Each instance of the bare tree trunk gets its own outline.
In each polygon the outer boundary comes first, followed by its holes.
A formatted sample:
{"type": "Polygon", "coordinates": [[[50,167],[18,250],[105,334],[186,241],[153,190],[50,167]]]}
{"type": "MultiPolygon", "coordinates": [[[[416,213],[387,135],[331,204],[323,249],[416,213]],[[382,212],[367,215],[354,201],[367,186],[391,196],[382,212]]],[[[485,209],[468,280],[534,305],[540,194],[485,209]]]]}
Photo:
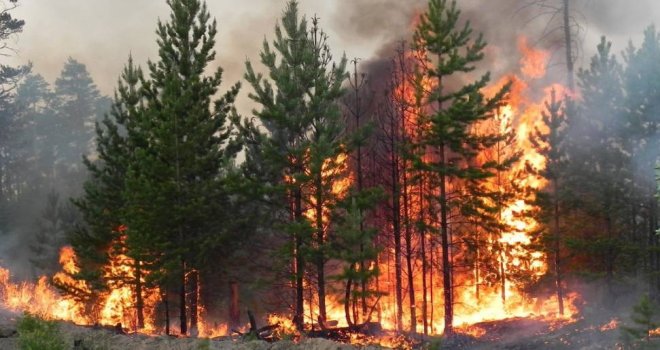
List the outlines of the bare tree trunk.
{"type": "Polygon", "coordinates": [[[144,329],[144,303],[142,287],[142,274],[141,265],[139,260],[135,260],[135,284],[136,302],[137,324],[137,329],[144,329]]]}
{"type": "MultiPolygon", "coordinates": [[[[358,78],[357,64],[359,60],[355,57],[352,61],[354,67],[353,78],[350,82],[354,91],[354,99],[355,104],[353,112],[356,122],[356,128],[358,132],[361,127],[362,110],[361,109],[362,100],[360,96],[360,92],[365,82],[365,76],[358,78]]],[[[356,158],[357,162],[356,166],[357,180],[357,189],[358,193],[362,193],[364,180],[363,174],[362,155],[362,143],[361,139],[357,146],[356,153],[356,158]]],[[[367,290],[366,280],[362,279],[360,284],[361,288],[361,300],[362,314],[366,316],[367,310],[367,302],[366,298],[367,290]]],[[[362,209],[359,209],[360,221],[359,225],[361,235],[364,235],[364,219],[362,209]]],[[[363,259],[359,264],[360,271],[364,273],[366,270],[366,265],[363,259]]],[[[360,247],[360,253],[364,253],[365,246],[361,242],[360,247]]]]}
{"type": "Polygon", "coordinates": [[[478,228],[475,223],[474,228],[476,233],[475,244],[475,255],[476,253],[475,262],[474,272],[475,282],[475,297],[477,302],[481,301],[480,300],[480,270],[479,272],[480,264],[480,240],[478,228]]]}
{"type": "Polygon", "coordinates": [[[572,47],[572,37],[570,21],[570,7],[569,0],[563,0],[563,25],[566,49],[567,79],[568,86],[571,91],[574,91],[575,87],[574,76],[574,67],[572,47]]]}
{"type": "MultiPolygon", "coordinates": [[[[442,261],[444,305],[444,322],[444,336],[452,336],[454,332],[453,327],[453,310],[452,269],[449,254],[450,245],[449,238],[448,215],[449,205],[447,197],[446,184],[447,179],[445,174],[441,171],[440,176],[440,215],[442,255],[442,261]]],[[[440,161],[441,167],[446,165],[445,145],[441,144],[439,151],[440,161]]]]}
{"type": "MultiPolygon", "coordinates": [[[[294,236],[295,254],[295,260],[296,274],[295,278],[296,284],[296,298],[295,307],[294,324],[302,331],[304,324],[304,258],[301,251],[303,243],[303,239],[300,232],[296,232],[294,236]]],[[[302,219],[303,212],[302,207],[302,191],[299,187],[295,189],[294,198],[294,221],[297,222],[302,219]]]]}
{"type": "Polygon", "coordinates": [[[230,298],[229,299],[230,303],[229,308],[229,330],[234,329],[241,326],[240,321],[239,291],[239,285],[237,281],[232,281],[229,285],[230,298]]]}
{"type": "Polygon", "coordinates": [[[198,322],[199,284],[199,272],[195,269],[190,270],[190,282],[191,292],[189,306],[190,304],[190,333],[193,337],[198,335],[198,322]]]}
{"type": "Polygon", "coordinates": [[[424,335],[429,335],[428,325],[428,303],[427,296],[427,271],[426,248],[426,237],[424,208],[423,204],[424,186],[424,179],[422,175],[420,179],[419,190],[419,195],[420,207],[419,212],[420,228],[420,237],[422,268],[422,307],[423,329],[424,335]]]}
{"type": "Polygon", "coordinates": [[[554,252],[556,283],[556,290],[558,302],[558,306],[560,315],[564,315],[563,293],[562,282],[562,277],[560,265],[560,242],[559,211],[558,186],[559,186],[558,180],[555,177],[553,180],[553,212],[554,225],[553,223],[555,245],[554,252]]]}
{"type": "Polygon", "coordinates": [[[166,290],[164,294],[163,300],[165,309],[165,331],[166,335],[170,335],[171,334],[170,325],[170,313],[169,296],[169,292],[166,290]]]}
{"type": "Polygon", "coordinates": [[[316,259],[319,308],[319,316],[323,323],[327,320],[326,309],[325,277],[324,273],[325,263],[325,259],[323,251],[324,240],[323,213],[322,174],[318,173],[316,181],[316,201],[315,205],[317,246],[316,259]]]}
{"type": "MultiPolygon", "coordinates": [[[[351,314],[351,294],[352,282],[352,278],[349,277],[346,282],[345,296],[344,303],[345,319],[346,317],[347,324],[349,327],[354,325],[354,322],[352,321],[351,314]]],[[[350,269],[354,271],[355,266],[351,266],[350,269]]]]}
{"type": "MultiPolygon", "coordinates": [[[[399,176],[398,172],[399,162],[396,154],[398,151],[395,145],[397,141],[395,140],[393,135],[392,146],[391,164],[392,170],[392,197],[393,232],[395,247],[394,251],[395,257],[395,281],[396,307],[396,322],[397,330],[399,331],[403,330],[402,279],[401,245],[400,209],[399,176]]],[[[395,133],[396,131],[393,121],[392,122],[392,132],[395,133]]]]}
{"type": "Polygon", "coordinates": [[[416,333],[416,313],[415,296],[412,261],[412,234],[410,225],[409,202],[408,184],[406,172],[406,160],[403,163],[403,185],[404,217],[405,231],[406,253],[406,261],[408,276],[408,286],[410,310],[410,319],[411,325],[410,332],[414,334],[416,333]]]}
{"type": "Polygon", "coordinates": [[[186,335],[188,330],[187,327],[187,318],[186,287],[186,264],[184,259],[182,257],[181,262],[181,269],[179,298],[179,303],[180,309],[179,307],[180,335],[186,335]]]}

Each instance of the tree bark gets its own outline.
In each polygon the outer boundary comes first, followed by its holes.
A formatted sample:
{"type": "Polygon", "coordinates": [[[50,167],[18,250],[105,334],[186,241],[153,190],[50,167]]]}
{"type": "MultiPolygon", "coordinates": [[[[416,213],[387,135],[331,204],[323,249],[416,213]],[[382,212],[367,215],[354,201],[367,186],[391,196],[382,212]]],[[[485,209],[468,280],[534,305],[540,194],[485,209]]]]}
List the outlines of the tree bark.
{"type": "MultiPolygon", "coordinates": [[[[347,325],[350,327],[354,325],[354,324],[351,317],[351,297],[352,279],[353,278],[349,277],[346,282],[345,296],[344,303],[345,319],[346,317],[347,325]]],[[[351,266],[350,269],[353,270],[355,266],[351,266]]]]}
{"type": "Polygon", "coordinates": [[[413,251],[412,250],[412,233],[410,225],[410,208],[407,178],[406,171],[406,163],[404,160],[403,165],[403,190],[404,212],[405,235],[406,249],[406,261],[408,276],[408,287],[410,311],[410,324],[411,322],[410,332],[414,334],[416,333],[416,316],[415,293],[413,273],[412,258],[413,251]]]}
{"type": "Polygon", "coordinates": [[[560,315],[564,315],[563,293],[560,255],[560,231],[559,224],[560,220],[558,190],[559,183],[557,178],[553,178],[553,209],[554,225],[553,223],[555,245],[554,250],[554,257],[556,281],[556,290],[558,302],[558,307],[560,315]]]}
{"type": "Polygon", "coordinates": [[[190,333],[193,337],[198,335],[198,323],[199,285],[199,272],[195,269],[190,270],[190,282],[191,292],[189,306],[190,304],[190,333]]]}
{"type": "Polygon", "coordinates": [[[187,325],[188,327],[187,320],[186,283],[186,264],[184,259],[181,259],[181,269],[179,298],[179,308],[180,334],[185,336],[188,332],[187,325]]]}
{"type": "Polygon", "coordinates": [[[567,83],[570,90],[574,91],[575,87],[574,76],[574,66],[572,48],[572,36],[570,22],[570,7],[569,0],[563,0],[563,20],[564,38],[566,47],[566,51],[567,77],[567,83]]]}
{"type": "Polygon", "coordinates": [[[420,206],[419,210],[420,230],[420,237],[422,268],[422,307],[423,329],[424,335],[428,335],[428,311],[427,288],[427,272],[426,249],[426,237],[424,208],[423,204],[424,186],[424,179],[422,175],[420,179],[419,192],[419,196],[420,206]]]}
{"type": "MultiPolygon", "coordinates": [[[[296,274],[295,278],[296,284],[296,296],[294,322],[298,329],[302,331],[304,324],[304,258],[301,252],[303,244],[302,237],[300,232],[296,232],[294,237],[295,251],[295,256],[296,274]]],[[[302,206],[302,191],[299,187],[295,189],[294,198],[294,219],[296,223],[302,220],[303,213],[302,206]]]]}
{"type": "Polygon", "coordinates": [[[319,312],[319,316],[325,323],[327,319],[326,308],[325,277],[324,273],[325,261],[325,257],[323,252],[324,238],[323,209],[323,183],[322,174],[318,173],[316,181],[316,206],[315,204],[317,247],[316,260],[318,292],[319,312]]]}
{"type": "Polygon", "coordinates": [[[164,294],[163,300],[165,309],[165,331],[166,335],[170,335],[171,334],[170,325],[170,319],[169,298],[169,293],[166,289],[166,291],[164,294]]]}
{"type": "Polygon", "coordinates": [[[144,328],[144,303],[142,287],[142,276],[141,265],[139,260],[135,260],[135,279],[136,301],[137,325],[137,329],[139,330],[144,328]]]}
{"type": "MultiPolygon", "coordinates": [[[[448,212],[449,203],[448,203],[446,187],[446,176],[442,170],[440,176],[440,213],[441,235],[443,274],[444,315],[444,336],[452,336],[454,332],[453,327],[453,307],[452,282],[451,278],[452,272],[452,268],[449,256],[449,251],[451,244],[449,241],[448,212]]],[[[439,149],[440,163],[441,168],[446,166],[445,144],[441,144],[439,149]]]]}
{"type": "Polygon", "coordinates": [[[403,330],[403,316],[402,293],[402,277],[401,246],[400,208],[399,171],[399,163],[397,155],[398,150],[396,146],[397,141],[395,136],[396,126],[392,117],[391,124],[392,138],[391,163],[392,199],[393,232],[395,247],[394,251],[395,257],[395,282],[396,308],[396,326],[398,331],[403,330]]]}
{"type": "Polygon", "coordinates": [[[240,315],[239,292],[239,284],[235,281],[231,281],[229,285],[230,292],[229,319],[229,330],[234,329],[241,326],[240,321],[240,315]]]}

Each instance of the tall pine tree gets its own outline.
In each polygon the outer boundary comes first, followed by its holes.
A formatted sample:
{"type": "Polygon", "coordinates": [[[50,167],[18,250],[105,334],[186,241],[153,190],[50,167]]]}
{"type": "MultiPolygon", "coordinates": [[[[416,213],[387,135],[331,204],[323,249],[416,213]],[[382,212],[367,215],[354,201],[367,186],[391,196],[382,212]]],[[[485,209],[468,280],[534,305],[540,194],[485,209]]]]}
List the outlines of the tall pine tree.
{"type": "Polygon", "coordinates": [[[257,148],[268,172],[273,175],[272,182],[267,184],[283,229],[290,234],[294,272],[295,306],[294,321],[302,329],[304,312],[303,294],[307,255],[311,255],[316,267],[321,320],[325,319],[325,244],[328,226],[322,217],[333,200],[332,185],[343,175],[338,157],[345,155],[341,134],[340,114],[337,103],[343,92],[342,84],[346,77],[346,59],[342,58],[338,64],[334,63],[324,34],[320,31],[316,18],[310,29],[305,18],[299,18],[297,1],[289,1],[280,23],[275,28],[275,39],[272,46],[265,40],[260,62],[267,68],[270,79],[265,79],[263,75],[255,72],[251,63],[247,62],[246,79],[255,90],[249,96],[262,107],[255,113],[264,131],[254,127],[246,128],[258,134],[251,138],[260,142],[257,148]],[[308,209],[312,210],[311,221],[305,214],[308,209]]]}
{"type": "Polygon", "coordinates": [[[427,12],[422,15],[416,29],[414,42],[422,49],[427,69],[423,72],[433,83],[433,87],[428,97],[428,102],[432,112],[427,117],[429,126],[420,137],[420,143],[432,149],[434,156],[429,159],[417,159],[414,163],[417,168],[426,172],[438,190],[437,203],[440,209],[439,230],[441,236],[444,307],[444,335],[453,336],[453,287],[452,276],[453,268],[451,252],[454,243],[450,240],[451,216],[452,212],[461,211],[464,216],[470,216],[475,210],[461,204],[457,196],[449,196],[456,181],[475,182],[483,181],[493,175],[488,163],[475,162],[476,155],[482,150],[492,146],[502,137],[498,134],[475,133],[473,126],[494,117],[497,108],[502,106],[502,100],[509,86],[504,87],[491,98],[485,98],[481,91],[489,81],[489,73],[472,82],[455,89],[447,88],[448,83],[454,79],[470,78],[468,73],[475,69],[475,64],[484,58],[483,50],[486,45],[481,35],[474,38],[469,22],[459,26],[460,12],[456,6],[456,1],[438,0],[430,0],[427,12]]]}
{"type": "Polygon", "coordinates": [[[164,290],[174,288],[178,297],[180,333],[187,334],[189,325],[193,335],[197,330],[199,276],[200,270],[209,268],[205,258],[226,232],[223,220],[230,215],[227,211],[227,194],[224,185],[227,170],[239,149],[232,139],[233,129],[229,123],[229,115],[234,112],[233,104],[239,88],[237,83],[218,99],[214,97],[222,80],[222,69],[218,68],[210,75],[204,74],[215,57],[214,45],[217,28],[215,20],[211,21],[206,5],[200,0],[169,0],[168,4],[171,10],[169,21],[165,23],[159,22],[157,30],[159,50],[159,60],[149,62],[149,78],[143,82],[143,96],[145,107],[134,129],[134,138],[142,140],[136,149],[134,162],[129,167],[125,191],[130,207],[125,217],[128,228],[128,241],[148,265],[161,272],[160,281],[164,290]]]}

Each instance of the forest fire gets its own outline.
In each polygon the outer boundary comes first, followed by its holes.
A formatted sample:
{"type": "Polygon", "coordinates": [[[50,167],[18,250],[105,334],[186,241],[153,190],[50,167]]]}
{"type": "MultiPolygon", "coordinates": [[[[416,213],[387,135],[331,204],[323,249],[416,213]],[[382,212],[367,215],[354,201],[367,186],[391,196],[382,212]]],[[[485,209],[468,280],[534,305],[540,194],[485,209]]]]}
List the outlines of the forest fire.
{"type": "MultiPolygon", "coordinates": [[[[473,324],[515,317],[545,318],[551,320],[572,320],[578,312],[574,304],[579,295],[569,292],[565,301],[567,312],[559,316],[556,297],[532,297],[523,291],[524,283],[515,277],[522,275],[535,279],[548,272],[545,253],[532,249],[533,234],[538,224],[527,213],[533,209],[529,191],[520,191],[517,197],[509,199],[500,214],[501,229],[495,233],[486,233],[476,225],[459,228],[470,232],[474,240],[473,266],[456,270],[453,276],[455,313],[455,325],[459,331],[479,338],[486,332],[473,324]]],[[[112,326],[119,324],[128,329],[155,335],[163,330],[156,320],[157,309],[162,297],[158,288],[143,288],[141,294],[145,319],[143,327],[139,327],[135,308],[137,300],[135,285],[123,281],[136,281],[135,261],[125,255],[123,237],[110,248],[108,265],[103,268],[108,289],[92,301],[81,296],[90,295],[90,287],[84,282],[70,277],[80,272],[73,249],[64,246],[60,255],[61,272],[52,277],[55,283],[74,289],[81,298],[63,297],[49,284],[47,277],[41,277],[35,285],[27,283],[14,284],[9,281],[9,270],[0,270],[0,292],[4,306],[11,310],[35,313],[47,318],[66,320],[83,325],[98,324],[112,326]]],[[[422,291],[422,297],[407,293],[401,300],[410,307],[398,306],[395,293],[394,248],[386,248],[378,260],[378,267],[381,272],[375,286],[381,293],[368,315],[352,310],[356,322],[376,321],[386,330],[413,330],[419,333],[440,334],[444,327],[441,309],[443,292],[439,277],[433,271],[439,264],[440,250],[435,236],[427,229],[435,220],[427,194],[435,192],[428,189],[423,174],[407,170],[403,159],[405,176],[400,190],[405,196],[404,228],[406,235],[408,290],[422,291]],[[402,329],[397,325],[399,316],[403,318],[402,329]],[[415,309],[423,312],[411,316],[415,309]],[[414,183],[412,178],[422,178],[414,183]]],[[[549,56],[547,52],[528,47],[526,38],[520,38],[519,48],[522,55],[520,73],[505,77],[484,92],[488,96],[509,82],[513,82],[506,106],[501,108],[493,122],[477,128],[496,128],[501,133],[513,132],[513,144],[501,145],[478,156],[479,161],[512,156],[515,150],[522,150],[521,156],[511,169],[497,174],[487,185],[490,190],[502,192],[513,187],[523,187],[536,191],[546,185],[541,178],[528,170],[530,166],[537,170],[544,168],[544,158],[534,151],[531,139],[541,126],[538,122],[544,104],[553,90],[562,95],[565,91],[559,84],[544,88],[545,94],[540,100],[534,100],[529,93],[531,81],[543,78],[549,56]]],[[[402,139],[414,139],[421,128],[425,128],[423,99],[433,82],[426,80],[414,82],[414,64],[420,53],[412,53],[403,60],[405,67],[392,97],[398,103],[403,115],[400,127],[402,139]]],[[[355,181],[356,175],[344,176],[349,160],[343,154],[323,164],[322,174],[338,198],[343,198],[355,181]]],[[[308,208],[303,214],[312,222],[320,221],[325,239],[330,232],[328,202],[319,210],[311,190],[308,208]]],[[[204,308],[199,307],[199,336],[210,337],[225,335],[230,331],[226,324],[211,325],[203,321],[204,308]]],[[[346,327],[345,309],[339,297],[327,300],[327,320],[338,320],[337,326],[346,327]]],[[[280,331],[287,333],[297,332],[290,318],[272,314],[267,322],[280,325],[280,331]]],[[[314,309],[319,300],[310,294],[306,301],[310,319],[315,320],[314,309]]],[[[453,260],[467,259],[466,253],[455,250],[453,260]]],[[[422,150],[422,159],[434,157],[430,150],[422,150]]],[[[365,338],[352,338],[351,343],[365,342],[365,338]]],[[[140,276],[141,284],[145,283],[145,276],[140,276]]]]}

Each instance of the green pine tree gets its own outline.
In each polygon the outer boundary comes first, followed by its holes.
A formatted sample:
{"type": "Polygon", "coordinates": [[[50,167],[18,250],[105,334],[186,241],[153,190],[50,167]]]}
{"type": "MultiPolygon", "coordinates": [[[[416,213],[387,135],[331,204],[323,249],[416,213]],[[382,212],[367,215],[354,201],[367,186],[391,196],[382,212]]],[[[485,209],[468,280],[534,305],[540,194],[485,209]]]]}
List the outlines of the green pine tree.
{"type": "Polygon", "coordinates": [[[69,187],[69,193],[74,193],[82,180],[84,173],[79,169],[80,161],[84,155],[90,155],[93,149],[94,127],[96,121],[106,112],[107,98],[101,95],[87,70],[85,65],[70,57],[65,63],[60,76],[56,79],[54,87],[54,107],[56,111],[58,121],[56,130],[51,131],[51,135],[59,137],[56,144],[55,174],[64,180],[69,187]]]}
{"type": "Polygon", "coordinates": [[[127,172],[132,160],[137,141],[130,138],[128,133],[140,113],[141,106],[140,83],[142,76],[141,69],[135,66],[130,58],[119,79],[110,113],[104,117],[101,123],[96,123],[96,159],[84,158],[84,163],[91,177],[85,182],[83,195],[73,201],[82,214],[84,221],[69,236],[69,241],[76,253],[81,270],[79,274],[72,277],[86,281],[92,289],[92,293],[100,293],[108,290],[109,284],[119,282],[134,285],[136,292],[137,326],[142,329],[144,322],[142,296],[141,267],[137,258],[135,262],[135,276],[110,276],[104,269],[110,260],[109,252],[115,248],[126,249],[122,229],[125,224],[122,219],[126,209],[124,195],[127,172]]]}
{"type": "Polygon", "coordinates": [[[626,326],[622,327],[622,334],[624,339],[632,348],[651,349],[655,349],[658,345],[658,341],[651,337],[651,332],[660,326],[656,320],[657,316],[658,308],[651,300],[648,295],[643,295],[638,304],[634,305],[632,313],[630,317],[634,324],[633,326],[626,326]]]}
{"type": "Polygon", "coordinates": [[[559,224],[570,248],[580,252],[592,262],[591,271],[605,278],[610,306],[614,297],[615,272],[623,270],[624,252],[629,251],[624,235],[629,231],[634,231],[630,224],[636,220],[630,214],[633,204],[633,196],[630,144],[625,135],[626,130],[624,108],[625,103],[622,79],[622,68],[611,51],[611,44],[603,37],[597,47],[598,52],[591,60],[589,68],[578,70],[578,83],[582,93],[582,101],[577,104],[567,98],[566,106],[567,124],[564,134],[568,133],[561,152],[563,161],[561,172],[556,175],[562,182],[556,195],[560,204],[562,215],[567,223],[576,220],[584,223],[579,231],[571,230],[571,225],[559,224]],[[568,218],[568,214],[580,216],[568,218]]]}
{"type": "Polygon", "coordinates": [[[540,207],[540,222],[544,224],[544,230],[542,234],[545,239],[547,250],[552,256],[552,265],[554,272],[554,281],[558,304],[558,313],[564,315],[563,276],[561,265],[560,250],[562,237],[560,224],[561,220],[561,203],[560,192],[563,184],[559,182],[566,176],[565,156],[566,116],[564,102],[557,99],[554,89],[549,100],[545,104],[545,110],[541,114],[543,125],[548,128],[548,133],[541,131],[537,128],[531,140],[538,153],[545,158],[545,169],[534,169],[534,171],[548,182],[548,187],[537,190],[535,202],[540,207]]]}
{"type": "Polygon", "coordinates": [[[222,80],[222,68],[217,68],[210,76],[204,73],[215,58],[216,22],[211,20],[206,6],[201,0],[169,0],[168,4],[171,10],[169,22],[159,22],[157,30],[159,50],[159,60],[149,62],[149,77],[143,81],[143,96],[145,107],[129,134],[137,141],[134,160],[129,167],[124,195],[130,205],[124,216],[128,230],[128,243],[136,257],[154,272],[150,276],[161,285],[163,290],[174,287],[178,296],[180,333],[187,334],[189,324],[192,333],[197,329],[199,272],[209,268],[206,259],[212,250],[222,242],[223,235],[227,234],[224,221],[232,216],[227,210],[228,195],[225,184],[228,169],[240,148],[232,139],[233,129],[229,123],[229,116],[234,113],[233,104],[239,88],[237,83],[218,99],[214,97],[222,80]]]}
{"type": "Polygon", "coordinates": [[[494,117],[497,108],[502,106],[503,98],[508,89],[508,85],[491,98],[485,98],[480,90],[489,82],[489,74],[484,75],[478,79],[454,90],[449,90],[445,85],[448,79],[459,76],[463,76],[475,69],[475,64],[484,58],[483,50],[486,45],[481,35],[474,38],[469,22],[459,27],[460,11],[456,8],[456,1],[438,0],[431,0],[416,29],[414,41],[424,53],[428,68],[423,72],[434,84],[427,101],[433,111],[428,117],[429,128],[420,136],[420,142],[433,149],[436,155],[435,159],[424,161],[420,158],[414,162],[415,167],[426,172],[437,186],[439,195],[436,199],[440,210],[439,230],[441,237],[445,335],[449,336],[453,335],[453,286],[451,278],[453,270],[450,255],[450,250],[454,243],[449,241],[450,218],[452,213],[459,209],[469,216],[473,208],[462,207],[456,196],[449,196],[450,192],[448,185],[450,181],[479,182],[493,176],[491,165],[474,162],[476,156],[481,150],[491,147],[502,137],[498,134],[478,134],[473,132],[473,126],[494,117]]]}
{"type": "Polygon", "coordinates": [[[660,131],[660,105],[656,102],[660,97],[660,45],[660,34],[655,26],[649,26],[644,32],[644,38],[639,48],[634,47],[631,42],[624,53],[624,58],[627,65],[623,73],[623,81],[625,92],[625,138],[627,142],[626,150],[630,153],[633,160],[633,189],[638,205],[634,209],[637,215],[642,217],[643,221],[639,228],[633,227],[635,233],[646,238],[646,242],[642,243],[644,248],[648,250],[647,264],[651,269],[651,275],[649,281],[651,288],[650,297],[655,300],[660,299],[660,276],[657,272],[660,267],[660,241],[655,232],[658,228],[658,205],[654,197],[655,189],[654,169],[660,158],[660,139],[657,135],[660,131]]]}
{"type": "Polygon", "coordinates": [[[255,91],[249,96],[262,107],[255,113],[266,132],[248,124],[242,128],[254,134],[248,137],[258,143],[254,150],[260,155],[249,155],[247,159],[259,159],[270,181],[265,184],[265,191],[274,203],[275,216],[289,234],[293,247],[289,250],[295,263],[294,279],[295,299],[295,323],[302,329],[304,312],[303,291],[303,279],[305,274],[307,255],[311,254],[317,269],[317,281],[319,285],[320,317],[324,320],[325,280],[324,273],[327,224],[323,222],[323,214],[335,201],[331,186],[346,174],[336,159],[347,152],[341,134],[340,114],[337,102],[343,91],[342,84],[346,77],[346,59],[342,58],[338,63],[334,63],[325,37],[314,18],[312,27],[308,28],[307,19],[299,18],[297,1],[289,1],[280,23],[275,28],[275,39],[272,46],[265,40],[260,62],[267,68],[269,80],[255,71],[250,61],[246,63],[247,71],[245,77],[255,91]],[[309,209],[313,210],[315,219],[312,223],[304,214],[309,209]]]}

